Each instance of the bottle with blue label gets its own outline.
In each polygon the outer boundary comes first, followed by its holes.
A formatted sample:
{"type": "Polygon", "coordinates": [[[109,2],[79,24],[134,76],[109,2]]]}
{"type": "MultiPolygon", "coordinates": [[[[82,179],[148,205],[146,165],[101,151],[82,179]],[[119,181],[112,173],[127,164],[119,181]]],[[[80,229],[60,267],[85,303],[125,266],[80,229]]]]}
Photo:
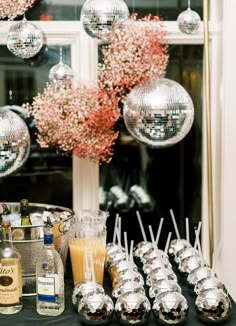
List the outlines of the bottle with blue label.
{"type": "Polygon", "coordinates": [[[36,267],[36,305],[37,311],[40,315],[57,316],[63,313],[65,307],[64,284],[64,269],[62,260],[60,256],[54,247],[53,240],[53,231],[52,224],[49,218],[44,227],[44,246],[37,260],[36,267]]]}

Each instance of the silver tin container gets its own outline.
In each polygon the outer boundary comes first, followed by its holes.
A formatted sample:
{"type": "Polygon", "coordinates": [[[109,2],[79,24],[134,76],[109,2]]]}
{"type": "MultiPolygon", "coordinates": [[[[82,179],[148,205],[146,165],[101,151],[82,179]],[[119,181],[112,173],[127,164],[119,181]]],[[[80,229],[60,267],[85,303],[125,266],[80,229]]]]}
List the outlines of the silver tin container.
{"type": "MultiPolygon", "coordinates": [[[[22,258],[23,293],[24,296],[36,295],[36,283],[35,276],[36,270],[35,270],[37,258],[43,246],[44,240],[43,242],[44,234],[43,229],[45,216],[50,216],[53,223],[54,244],[56,249],[59,253],[65,266],[68,252],[69,238],[69,231],[74,214],[71,209],[59,206],[37,203],[29,203],[32,226],[24,226],[12,224],[12,239],[15,247],[20,251],[22,258]]],[[[20,219],[20,203],[5,203],[8,207],[10,211],[11,220],[17,217],[20,219]]]]}

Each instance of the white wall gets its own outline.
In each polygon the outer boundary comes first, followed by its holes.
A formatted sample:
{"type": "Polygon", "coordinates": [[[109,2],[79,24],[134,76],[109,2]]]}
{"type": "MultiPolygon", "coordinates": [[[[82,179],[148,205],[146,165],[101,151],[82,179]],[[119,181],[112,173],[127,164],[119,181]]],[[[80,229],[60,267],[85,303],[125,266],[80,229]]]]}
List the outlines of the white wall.
{"type": "Polygon", "coordinates": [[[236,100],[236,63],[235,59],[236,47],[236,21],[235,17],[236,9],[236,0],[224,0],[223,17],[223,27],[222,31],[223,35],[223,68],[222,101],[222,149],[221,158],[222,162],[221,191],[221,224],[222,244],[221,267],[222,277],[232,296],[236,301],[236,280],[235,276],[236,266],[236,185],[236,100]]]}

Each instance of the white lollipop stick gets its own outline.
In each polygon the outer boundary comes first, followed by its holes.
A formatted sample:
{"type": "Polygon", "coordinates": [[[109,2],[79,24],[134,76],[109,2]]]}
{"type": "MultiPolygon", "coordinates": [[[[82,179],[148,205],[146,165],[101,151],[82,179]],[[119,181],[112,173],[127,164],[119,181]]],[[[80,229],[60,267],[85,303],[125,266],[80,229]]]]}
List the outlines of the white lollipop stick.
{"type": "Polygon", "coordinates": [[[160,220],[160,221],[157,234],[155,242],[156,242],[156,246],[158,246],[160,236],[161,232],[164,219],[163,216],[160,220]]]}
{"type": "Polygon", "coordinates": [[[180,236],[176,221],[174,214],[172,209],[170,209],[170,212],[172,220],[176,235],[177,239],[180,239],[180,236]]]}
{"type": "Polygon", "coordinates": [[[121,252],[122,247],[121,244],[121,217],[119,217],[118,220],[118,228],[117,232],[118,244],[121,252]]]}
{"type": "Polygon", "coordinates": [[[155,253],[160,263],[161,270],[162,270],[164,274],[166,279],[167,279],[166,271],[165,270],[164,266],[162,262],[162,258],[160,254],[156,245],[156,244],[153,233],[152,227],[153,226],[149,225],[149,230],[150,234],[153,247],[155,251],[155,253]]]}
{"type": "Polygon", "coordinates": [[[126,260],[128,264],[129,262],[128,246],[127,233],[127,232],[124,232],[124,240],[125,246],[126,260]]]}
{"type": "Polygon", "coordinates": [[[86,282],[89,282],[89,270],[88,257],[88,253],[87,249],[85,249],[84,254],[84,260],[85,274],[85,278],[86,282]]]}
{"type": "Polygon", "coordinates": [[[199,233],[198,230],[195,230],[195,232],[197,244],[198,249],[201,261],[201,266],[205,265],[204,264],[204,262],[202,252],[200,241],[199,237],[199,233]]]}
{"type": "Polygon", "coordinates": [[[164,252],[165,254],[166,257],[167,255],[169,246],[171,237],[172,236],[172,232],[169,232],[168,235],[166,243],[164,252]]]}
{"type": "Polygon", "coordinates": [[[186,232],[186,239],[190,244],[190,240],[189,227],[189,218],[187,217],[185,218],[186,232]]]}
{"type": "Polygon", "coordinates": [[[90,265],[91,272],[92,278],[92,282],[94,282],[95,284],[96,281],[94,268],[94,264],[92,254],[93,253],[89,252],[88,257],[89,257],[90,265]]]}
{"type": "MultiPolygon", "coordinates": [[[[197,230],[196,230],[199,238],[200,235],[201,227],[202,226],[202,222],[201,221],[198,223],[198,227],[197,230]]],[[[197,246],[197,237],[195,237],[194,249],[196,252],[197,246]]],[[[195,233],[196,236],[196,231],[195,233]]]]}
{"type": "Polygon", "coordinates": [[[130,247],[130,257],[129,255],[130,259],[129,266],[130,270],[130,274],[132,287],[133,287],[133,278],[134,280],[133,273],[133,250],[134,242],[135,241],[131,240],[130,247]]]}
{"type": "Polygon", "coordinates": [[[147,242],[147,239],[143,225],[139,211],[136,211],[136,213],[139,223],[143,238],[144,241],[147,242]]]}
{"type": "Polygon", "coordinates": [[[118,226],[118,222],[119,214],[117,213],[116,215],[114,227],[113,238],[113,243],[117,242],[116,241],[117,235],[118,226]]]}

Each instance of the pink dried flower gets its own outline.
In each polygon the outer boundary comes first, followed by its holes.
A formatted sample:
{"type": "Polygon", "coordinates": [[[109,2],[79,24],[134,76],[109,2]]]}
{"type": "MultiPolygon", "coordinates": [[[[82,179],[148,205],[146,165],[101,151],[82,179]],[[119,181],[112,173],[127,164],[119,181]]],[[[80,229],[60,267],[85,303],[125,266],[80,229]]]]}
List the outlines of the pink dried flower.
{"type": "Polygon", "coordinates": [[[18,16],[21,15],[22,15],[31,7],[32,7],[35,1],[36,0],[1,0],[0,3],[0,18],[6,18],[13,19],[18,16]]]}
{"type": "Polygon", "coordinates": [[[110,44],[103,46],[102,50],[103,56],[103,63],[99,65],[98,75],[100,87],[109,90],[115,90],[119,99],[123,99],[126,93],[135,86],[149,81],[155,78],[164,76],[168,60],[166,38],[166,32],[163,27],[163,23],[158,16],[148,15],[141,19],[138,19],[136,14],[132,14],[127,22],[121,25],[115,25],[111,33],[110,44]]]}
{"type": "Polygon", "coordinates": [[[64,153],[72,153],[82,158],[86,157],[95,162],[109,161],[113,153],[112,146],[118,136],[118,132],[114,131],[113,126],[120,116],[120,111],[118,105],[118,100],[114,92],[108,93],[103,90],[96,87],[80,86],[76,88],[70,87],[64,88],[60,88],[54,85],[48,85],[45,89],[43,94],[38,94],[33,100],[32,105],[27,104],[23,105],[34,118],[36,126],[38,130],[37,136],[37,140],[42,148],[53,147],[64,153]]]}

